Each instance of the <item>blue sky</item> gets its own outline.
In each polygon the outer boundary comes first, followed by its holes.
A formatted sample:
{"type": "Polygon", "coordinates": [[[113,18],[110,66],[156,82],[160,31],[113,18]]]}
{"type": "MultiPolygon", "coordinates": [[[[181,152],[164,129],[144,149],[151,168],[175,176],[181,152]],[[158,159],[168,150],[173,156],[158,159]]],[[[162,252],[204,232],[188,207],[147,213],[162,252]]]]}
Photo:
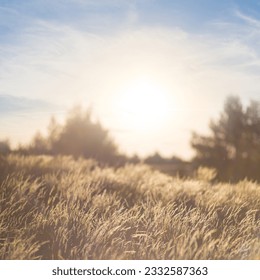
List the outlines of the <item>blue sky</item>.
{"type": "Polygon", "coordinates": [[[110,131],[124,152],[132,153],[147,154],[157,150],[166,155],[176,154],[188,158],[192,153],[189,147],[190,134],[192,130],[207,134],[209,119],[218,117],[227,94],[238,94],[244,103],[260,98],[260,87],[259,83],[260,67],[260,1],[204,0],[161,1],[151,0],[128,1],[124,0],[48,0],[6,1],[0,0],[0,138],[8,138],[15,144],[28,141],[37,129],[44,132],[51,114],[62,120],[66,111],[75,104],[91,105],[101,121],[110,131]],[[119,122],[120,112],[116,112],[114,102],[121,90],[142,77],[155,82],[171,95],[173,112],[164,128],[158,128],[153,131],[134,131],[119,122]],[[169,126],[174,128],[169,132],[169,126]],[[190,122],[195,117],[196,121],[190,122]],[[25,125],[26,129],[20,129],[25,125]]]}
{"type": "Polygon", "coordinates": [[[30,0],[24,1],[14,0],[0,1],[1,13],[1,35],[16,35],[25,28],[29,26],[34,20],[40,20],[58,22],[62,24],[67,24],[82,30],[91,30],[91,28],[95,28],[108,31],[112,27],[118,29],[126,17],[131,11],[138,13],[138,23],[142,25],[159,25],[178,26],[194,32],[201,32],[207,28],[208,24],[217,21],[238,22],[242,20],[236,15],[236,11],[240,11],[259,20],[260,15],[260,6],[259,1],[229,0],[184,0],[180,1],[176,0],[137,0],[133,1],[117,0],[102,0],[98,1],[88,0],[58,0],[54,1],[46,0],[30,0]],[[92,20],[93,25],[87,25],[92,20]],[[103,26],[104,21],[107,25],[103,26]]]}

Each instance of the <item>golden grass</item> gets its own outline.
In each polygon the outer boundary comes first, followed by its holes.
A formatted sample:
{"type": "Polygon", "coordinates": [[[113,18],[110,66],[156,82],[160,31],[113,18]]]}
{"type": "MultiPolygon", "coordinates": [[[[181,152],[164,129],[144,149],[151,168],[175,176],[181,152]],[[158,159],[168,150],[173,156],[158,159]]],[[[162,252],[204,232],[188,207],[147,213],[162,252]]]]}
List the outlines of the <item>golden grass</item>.
{"type": "Polygon", "coordinates": [[[235,185],[227,184],[213,184],[205,180],[197,180],[173,178],[151,169],[145,165],[129,165],[116,169],[99,167],[94,160],[74,160],[70,157],[20,156],[12,155],[0,158],[0,259],[260,259],[260,185],[245,180],[235,185]]]}

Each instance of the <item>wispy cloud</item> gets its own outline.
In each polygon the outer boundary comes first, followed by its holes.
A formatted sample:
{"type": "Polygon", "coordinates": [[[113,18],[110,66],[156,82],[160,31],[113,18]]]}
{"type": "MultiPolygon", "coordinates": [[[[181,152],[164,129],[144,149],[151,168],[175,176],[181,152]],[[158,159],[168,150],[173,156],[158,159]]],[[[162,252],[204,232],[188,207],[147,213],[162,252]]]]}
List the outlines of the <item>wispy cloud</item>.
{"type": "Polygon", "coordinates": [[[259,28],[260,28],[260,20],[258,20],[255,18],[244,13],[237,9],[235,13],[237,14],[235,15],[244,21],[248,24],[249,24],[254,27],[259,28]]]}
{"type": "Polygon", "coordinates": [[[33,99],[21,97],[17,97],[9,95],[0,95],[0,116],[4,116],[9,115],[13,113],[23,113],[44,112],[51,112],[58,108],[59,107],[54,105],[49,102],[37,99],[33,99]]]}
{"type": "MultiPolygon", "coordinates": [[[[260,57],[258,20],[237,11],[235,13],[240,22],[217,21],[213,23],[211,31],[202,33],[193,33],[176,26],[169,27],[158,25],[148,26],[140,23],[139,12],[135,5],[131,6],[124,1],[123,8],[125,17],[121,25],[116,25],[118,17],[112,22],[113,28],[109,28],[105,33],[106,21],[102,16],[108,12],[93,13],[86,23],[81,17],[72,24],[68,20],[60,21],[43,17],[38,17],[32,12],[26,18],[30,24],[25,24],[16,39],[16,44],[6,42],[0,45],[0,94],[9,95],[9,101],[2,101],[2,108],[8,108],[10,101],[15,111],[20,101],[30,107],[43,108],[47,103],[57,104],[66,110],[77,103],[92,106],[104,125],[110,129],[123,148],[132,147],[136,150],[136,137],[140,137],[138,147],[145,152],[151,152],[154,148],[148,138],[158,139],[158,150],[174,153],[177,147],[186,155],[190,154],[189,145],[190,131],[194,129],[203,132],[207,130],[209,118],[216,117],[222,108],[225,97],[229,94],[238,94],[245,101],[259,96],[260,57]],[[173,112],[168,126],[173,128],[173,132],[166,130],[153,135],[136,135],[132,137],[126,132],[120,133],[123,129],[118,122],[119,118],[113,107],[113,101],[122,88],[137,77],[145,75],[162,84],[173,98],[173,112]],[[162,141],[158,138],[167,139],[167,145],[162,141]],[[38,100],[36,104],[32,99],[38,100]]],[[[88,8],[96,9],[102,1],[93,1],[67,0],[71,5],[76,2],[88,8]]],[[[121,1],[111,1],[110,6],[122,8],[121,1]]],[[[5,134],[13,132],[5,124],[5,134]]],[[[56,5],[62,5],[63,1],[56,1],[56,5]]],[[[16,7],[18,13],[23,12],[16,7]]]]}
{"type": "MultiPolygon", "coordinates": [[[[169,135],[165,132],[161,132],[161,137],[165,137],[174,144],[173,147],[182,145],[184,150],[188,150],[188,138],[192,129],[205,131],[207,127],[209,118],[217,116],[227,94],[238,94],[245,100],[256,95],[260,90],[258,83],[259,65],[255,63],[259,60],[259,54],[243,41],[211,36],[198,36],[179,29],[159,28],[146,28],[130,29],[111,35],[102,36],[76,30],[66,26],[50,24],[49,22],[41,22],[35,29],[30,28],[24,36],[24,41],[22,45],[14,47],[12,51],[13,58],[4,60],[1,75],[1,92],[29,98],[36,98],[54,102],[68,108],[77,103],[92,105],[106,127],[114,131],[115,137],[124,143],[128,147],[134,146],[129,135],[115,132],[119,129],[117,121],[118,117],[113,107],[113,99],[124,84],[130,83],[137,76],[147,75],[166,86],[175,101],[178,112],[173,112],[171,122],[177,130],[182,131],[182,136],[178,137],[173,133],[169,135]],[[189,126],[189,119],[196,117],[196,122],[189,126]],[[185,146],[183,142],[183,134],[187,140],[185,146]],[[255,67],[254,72],[250,71],[250,67],[255,67]]],[[[145,143],[139,145],[141,150],[150,149],[146,137],[142,136],[145,143]]],[[[163,143],[159,149],[170,149],[163,143]]]]}

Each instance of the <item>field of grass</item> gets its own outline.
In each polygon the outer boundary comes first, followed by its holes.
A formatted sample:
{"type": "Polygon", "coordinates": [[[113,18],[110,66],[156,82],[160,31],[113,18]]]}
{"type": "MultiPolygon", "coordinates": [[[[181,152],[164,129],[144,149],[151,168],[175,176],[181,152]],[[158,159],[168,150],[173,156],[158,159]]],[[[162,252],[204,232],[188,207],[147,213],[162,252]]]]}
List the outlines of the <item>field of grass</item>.
{"type": "Polygon", "coordinates": [[[0,259],[164,259],[260,259],[260,185],[245,180],[235,185],[211,183],[203,180],[173,178],[153,170],[145,165],[128,165],[117,169],[101,167],[93,160],[74,160],[69,157],[23,156],[11,155],[0,159],[0,259]]]}

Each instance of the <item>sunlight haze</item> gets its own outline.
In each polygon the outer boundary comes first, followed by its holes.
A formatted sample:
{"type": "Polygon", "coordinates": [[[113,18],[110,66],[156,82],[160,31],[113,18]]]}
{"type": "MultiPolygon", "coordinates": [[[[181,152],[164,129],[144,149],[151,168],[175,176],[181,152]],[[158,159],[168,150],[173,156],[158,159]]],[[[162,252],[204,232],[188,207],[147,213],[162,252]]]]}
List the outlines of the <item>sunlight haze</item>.
{"type": "Polygon", "coordinates": [[[252,99],[259,98],[260,51],[258,46],[260,41],[260,9],[258,1],[223,0],[219,1],[206,0],[192,1],[145,1],[81,1],[77,0],[61,1],[0,1],[0,129],[1,139],[9,138],[13,145],[28,142],[37,131],[45,133],[52,114],[62,123],[67,111],[76,105],[91,107],[95,116],[109,131],[121,150],[130,155],[137,154],[144,156],[158,151],[165,156],[175,155],[188,159],[193,155],[190,145],[191,132],[207,133],[210,120],[218,117],[226,97],[231,94],[238,95],[245,104],[252,99]]]}

